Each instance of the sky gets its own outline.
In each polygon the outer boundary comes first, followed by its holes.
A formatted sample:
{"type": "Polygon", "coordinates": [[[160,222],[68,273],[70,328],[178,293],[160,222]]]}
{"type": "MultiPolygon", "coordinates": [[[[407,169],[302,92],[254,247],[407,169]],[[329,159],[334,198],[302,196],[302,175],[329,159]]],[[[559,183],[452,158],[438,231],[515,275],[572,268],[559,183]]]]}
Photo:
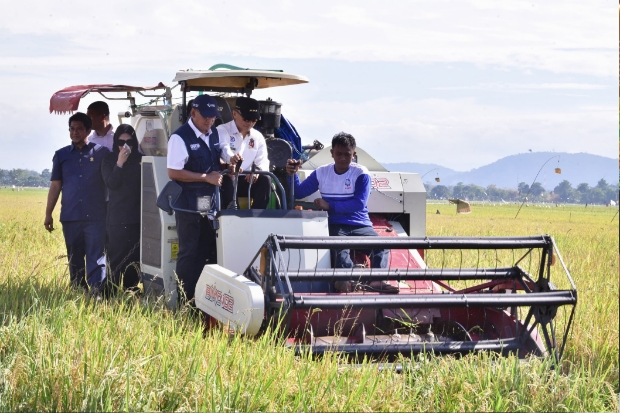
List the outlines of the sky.
{"type": "MultiPolygon", "coordinates": [[[[618,16],[615,3],[608,1],[498,1],[494,0],[416,1],[292,1],[286,0],[236,1],[104,1],[98,5],[92,2],[23,0],[6,4],[0,16],[0,118],[2,122],[0,168],[51,169],[53,152],[69,143],[66,115],[49,114],[49,100],[54,92],[70,85],[104,83],[153,86],[160,81],[170,85],[178,69],[206,69],[219,62],[250,68],[277,69],[309,77],[310,83],[254,92],[253,98],[271,98],[283,104],[282,112],[295,126],[306,144],[316,139],[328,145],[335,132],[344,131],[354,135],[359,145],[382,163],[413,162],[438,164],[463,172],[515,153],[552,151],[576,153],[581,152],[618,158],[618,42],[618,16]]],[[[82,100],[81,111],[100,96],[92,95],[82,100]]],[[[123,102],[111,104],[113,114],[126,109],[123,102]]]]}

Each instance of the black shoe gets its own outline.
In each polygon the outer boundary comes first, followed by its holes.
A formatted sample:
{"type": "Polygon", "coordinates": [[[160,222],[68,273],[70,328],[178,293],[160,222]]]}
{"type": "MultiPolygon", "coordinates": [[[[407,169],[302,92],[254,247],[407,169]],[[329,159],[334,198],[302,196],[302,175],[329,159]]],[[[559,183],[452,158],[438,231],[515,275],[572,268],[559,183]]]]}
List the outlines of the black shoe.
{"type": "Polygon", "coordinates": [[[72,280],[70,284],[72,289],[75,291],[80,292],[86,292],[89,290],[88,286],[85,282],[75,281],[77,280],[72,280]]]}

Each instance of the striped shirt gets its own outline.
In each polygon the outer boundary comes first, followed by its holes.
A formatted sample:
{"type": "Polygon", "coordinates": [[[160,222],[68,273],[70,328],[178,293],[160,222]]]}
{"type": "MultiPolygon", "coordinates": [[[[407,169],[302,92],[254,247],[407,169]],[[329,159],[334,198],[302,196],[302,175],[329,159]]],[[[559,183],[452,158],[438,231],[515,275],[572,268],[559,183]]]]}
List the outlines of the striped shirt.
{"type": "Polygon", "coordinates": [[[367,168],[352,162],[348,170],[342,174],[338,174],[333,163],[319,167],[314,171],[301,183],[299,177],[295,174],[295,199],[302,199],[319,190],[321,197],[329,203],[328,220],[329,224],[343,224],[357,226],[373,226],[368,215],[367,202],[371,187],[371,181],[367,168]]]}

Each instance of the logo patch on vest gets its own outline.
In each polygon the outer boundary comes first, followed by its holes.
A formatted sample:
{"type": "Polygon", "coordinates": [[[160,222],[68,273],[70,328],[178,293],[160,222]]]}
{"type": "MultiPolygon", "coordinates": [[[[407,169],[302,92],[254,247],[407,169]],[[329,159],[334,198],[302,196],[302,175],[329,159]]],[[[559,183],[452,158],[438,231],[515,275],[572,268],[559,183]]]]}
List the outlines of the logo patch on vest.
{"type": "Polygon", "coordinates": [[[200,144],[190,144],[191,151],[192,150],[198,150],[200,148],[200,144]]]}
{"type": "Polygon", "coordinates": [[[255,144],[254,140],[252,137],[249,142],[249,148],[254,148],[255,144]]]}
{"type": "Polygon", "coordinates": [[[347,178],[345,181],[345,190],[350,190],[351,188],[351,179],[347,178]]]}

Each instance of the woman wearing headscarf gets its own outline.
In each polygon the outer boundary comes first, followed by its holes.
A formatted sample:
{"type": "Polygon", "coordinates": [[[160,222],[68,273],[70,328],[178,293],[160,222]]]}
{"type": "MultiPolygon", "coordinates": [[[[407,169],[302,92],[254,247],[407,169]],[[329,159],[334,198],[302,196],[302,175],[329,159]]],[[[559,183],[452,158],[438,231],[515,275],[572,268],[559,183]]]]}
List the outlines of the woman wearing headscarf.
{"type": "Polygon", "coordinates": [[[109,198],[107,212],[106,228],[108,241],[107,254],[109,261],[109,283],[107,287],[128,289],[138,286],[140,271],[139,267],[140,251],[140,210],[141,160],[143,155],[139,151],[138,141],[134,127],[123,123],[116,129],[113,139],[113,151],[104,158],[102,164],[102,173],[104,181],[109,191],[109,198]]]}

